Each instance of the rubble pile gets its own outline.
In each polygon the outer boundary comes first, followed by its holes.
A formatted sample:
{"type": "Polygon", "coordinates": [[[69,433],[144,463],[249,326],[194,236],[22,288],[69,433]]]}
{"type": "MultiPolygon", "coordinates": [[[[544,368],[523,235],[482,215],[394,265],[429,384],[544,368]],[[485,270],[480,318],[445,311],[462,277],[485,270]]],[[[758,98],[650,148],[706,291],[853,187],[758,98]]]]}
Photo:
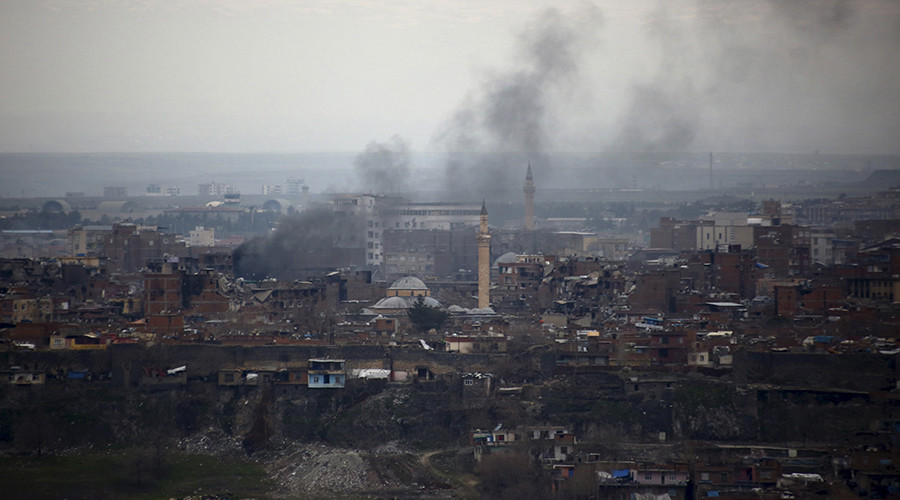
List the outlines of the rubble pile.
{"type": "Polygon", "coordinates": [[[329,492],[336,493],[346,493],[380,487],[369,483],[366,463],[357,451],[332,448],[321,445],[296,446],[277,452],[268,453],[266,457],[259,457],[279,489],[291,495],[297,495],[329,492]]]}
{"type": "Polygon", "coordinates": [[[240,439],[234,436],[230,436],[218,429],[212,428],[208,428],[205,432],[192,435],[178,440],[176,446],[179,451],[194,454],[201,454],[218,456],[237,455],[244,455],[244,451],[241,445],[240,439]]]}

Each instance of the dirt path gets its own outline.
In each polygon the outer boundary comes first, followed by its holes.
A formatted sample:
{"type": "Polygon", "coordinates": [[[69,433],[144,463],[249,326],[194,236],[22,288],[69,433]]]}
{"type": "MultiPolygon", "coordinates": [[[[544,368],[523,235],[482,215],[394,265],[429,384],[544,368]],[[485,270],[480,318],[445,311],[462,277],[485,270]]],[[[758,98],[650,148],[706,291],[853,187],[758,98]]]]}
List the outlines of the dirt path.
{"type": "Polygon", "coordinates": [[[437,454],[449,451],[458,451],[455,449],[434,450],[424,453],[419,459],[420,464],[433,474],[445,480],[454,486],[457,493],[463,498],[472,499],[476,499],[480,497],[476,487],[480,482],[478,478],[473,474],[469,473],[461,474],[451,474],[435,467],[431,462],[431,457],[437,454]]]}

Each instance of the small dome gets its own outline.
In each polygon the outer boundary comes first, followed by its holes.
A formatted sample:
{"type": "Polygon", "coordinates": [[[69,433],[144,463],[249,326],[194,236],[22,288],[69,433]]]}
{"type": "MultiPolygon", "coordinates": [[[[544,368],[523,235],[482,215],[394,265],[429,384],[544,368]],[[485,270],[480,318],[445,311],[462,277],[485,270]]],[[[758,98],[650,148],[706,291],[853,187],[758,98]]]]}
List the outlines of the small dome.
{"type": "MultiPolygon", "coordinates": [[[[441,306],[440,302],[433,298],[429,296],[430,297],[424,297],[424,304],[429,307],[441,307],[441,306]]],[[[415,298],[418,299],[418,297],[415,298]]],[[[409,305],[412,306],[412,304],[409,305]]]]}
{"type": "Polygon", "coordinates": [[[371,307],[374,309],[406,309],[410,307],[403,297],[398,297],[389,297],[381,299],[375,304],[371,307]]]}
{"type": "Polygon", "coordinates": [[[137,211],[138,209],[137,205],[133,202],[129,201],[104,201],[98,204],[97,211],[101,213],[111,214],[124,213],[131,213],[137,211]]]}
{"type": "Polygon", "coordinates": [[[391,290],[428,290],[428,288],[423,281],[415,277],[411,276],[407,276],[399,279],[392,284],[389,288],[391,290]]]}
{"type": "Polygon", "coordinates": [[[268,200],[262,204],[261,208],[264,210],[274,212],[279,212],[287,214],[292,212],[296,210],[291,203],[287,200],[278,198],[279,199],[272,199],[268,200]]]}
{"type": "Polygon", "coordinates": [[[70,204],[66,201],[57,199],[48,201],[42,206],[42,211],[46,213],[67,213],[71,212],[71,208],[70,204]]]}
{"type": "Polygon", "coordinates": [[[517,260],[517,254],[514,252],[508,252],[498,257],[494,262],[493,267],[499,267],[499,264],[510,263],[515,263],[517,260]]]}

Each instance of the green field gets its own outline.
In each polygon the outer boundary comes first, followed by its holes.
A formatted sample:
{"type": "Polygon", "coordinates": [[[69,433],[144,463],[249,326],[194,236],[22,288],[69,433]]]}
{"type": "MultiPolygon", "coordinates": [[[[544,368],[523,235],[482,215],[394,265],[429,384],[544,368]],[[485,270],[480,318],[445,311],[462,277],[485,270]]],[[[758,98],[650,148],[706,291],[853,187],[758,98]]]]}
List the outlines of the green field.
{"type": "Polygon", "coordinates": [[[0,496],[9,499],[119,499],[124,498],[139,499],[180,498],[188,496],[212,498],[266,498],[270,489],[265,472],[259,465],[239,458],[223,458],[206,455],[166,454],[159,466],[151,449],[129,449],[104,453],[93,453],[65,456],[23,457],[0,457],[0,496]]]}

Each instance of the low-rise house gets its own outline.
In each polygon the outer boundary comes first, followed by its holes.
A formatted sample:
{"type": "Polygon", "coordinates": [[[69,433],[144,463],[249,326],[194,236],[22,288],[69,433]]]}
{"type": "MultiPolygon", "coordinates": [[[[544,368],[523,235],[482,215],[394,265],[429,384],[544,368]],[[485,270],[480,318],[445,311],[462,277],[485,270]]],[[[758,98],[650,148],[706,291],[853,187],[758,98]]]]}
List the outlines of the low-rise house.
{"type": "Polygon", "coordinates": [[[444,337],[444,344],[446,352],[457,352],[462,354],[477,353],[506,352],[507,342],[507,338],[503,335],[472,335],[460,336],[456,334],[444,337]]]}
{"type": "Polygon", "coordinates": [[[706,367],[710,366],[710,355],[708,351],[701,351],[699,352],[689,352],[688,357],[687,364],[690,366],[706,367]]]}
{"type": "Polygon", "coordinates": [[[477,430],[473,431],[472,436],[472,443],[477,446],[486,446],[490,447],[503,446],[507,446],[515,444],[519,444],[523,442],[523,433],[519,430],[514,430],[502,429],[502,425],[498,425],[498,427],[491,431],[477,430]]]}
{"type": "Polygon", "coordinates": [[[50,337],[50,348],[56,350],[104,350],[107,346],[107,342],[99,335],[95,333],[81,333],[83,334],[55,335],[50,337]]]}
{"type": "Polygon", "coordinates": [[[734,483],[734,467],[728,466],[723,466],[703,465],[695,467],[694,479],[699,484],[722,485],[730,485],[734,483]]]}
{"type": "Polygon", "coordinates": [[[673,465],[655,465],[639,467],[634,475],[634,480],[637,484],[660,485],[686,484],[689,478],[689,469],[687,464],[675,464],[673,465]]]}
{"type": "Polygon", "coordinates": [[[559,433],[554,436],[553,455],[552,460],[557,462],[572,461],[575,455],[577,441],[576,436],[572,433],[559,433]]]}
{"type": "Polygon", "coordinates": [[[46,377],[44,371],[30,370],[13,369],[6,371],[0,372],[2,379],[6,380],[8,384],[15,385],[41,385],[45,383],[46,377]]]}
{"type": "Polygon", "coordinates": [[[346,379],[345,368],[345,360],[339,359],[310,359],[308,362],[308,387],[311,389],[334,388],[344,388],[346,379]]]}

